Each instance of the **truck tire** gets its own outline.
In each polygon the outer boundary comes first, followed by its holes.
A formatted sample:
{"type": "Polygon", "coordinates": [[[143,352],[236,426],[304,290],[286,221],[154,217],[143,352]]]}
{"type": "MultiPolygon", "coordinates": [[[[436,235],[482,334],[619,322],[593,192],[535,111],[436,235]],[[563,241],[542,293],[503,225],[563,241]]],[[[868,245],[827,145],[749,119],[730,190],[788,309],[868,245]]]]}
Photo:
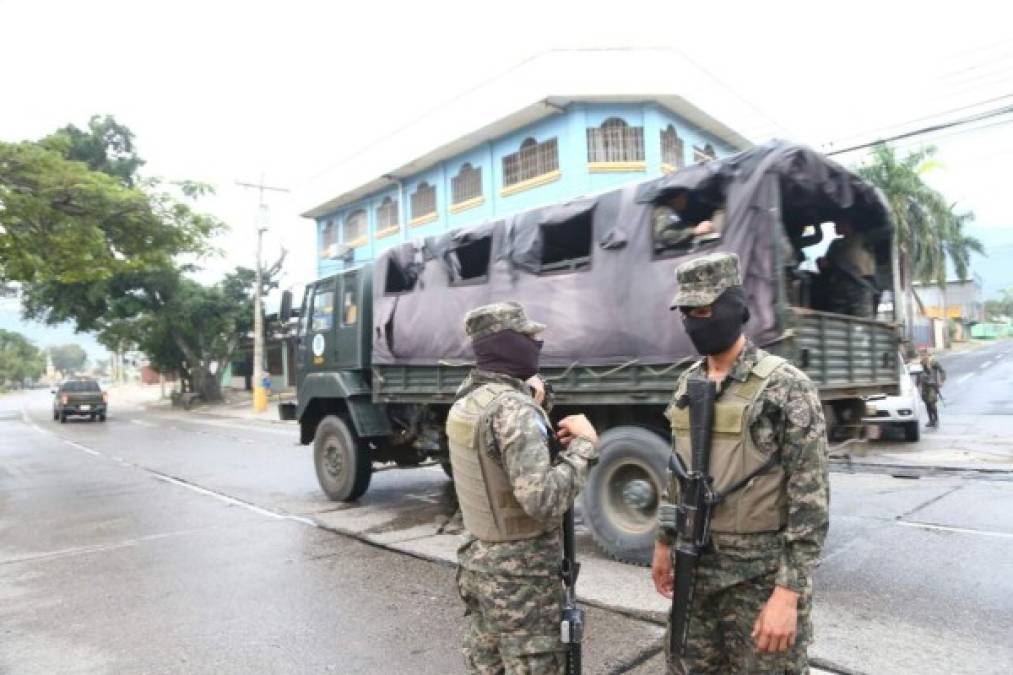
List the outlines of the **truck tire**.
{"type": "Polygon", "coordinates": [[[59,415],[59,420],[61,424],[65,424],[67,420],[67,414],[64,412],[60,412],[59,415]]]}
{"type": "Polygon", "coordinates": [[[591,473],[583,490],[582,503],[584,518],[596,543],[607,555],[619,561],[643,565],[649,565],[654,550],[656,511],[667,482],[667,464],[671,451],[668,441],[659,434],[641,427],[623,426],[607,430],[600,438],[600,461],[591,473]]]}
{"type": "Polygon", "coordinates": [[[904,423],[903,427],[904,429],[905,441],[910,442],[918,442],[920,438],[920,423],[917,419],[916,421],[904,423]]]}
{"type": "Polygon", "coordinates": [[[354,501],[363,495],[369,487],[372,470],[368,447],[358,439],[343,419],[334,415],[328,415],[322,419],[317,427],[313,441],[314,451],[314,463],[318,481],[323,492],[331,501],[354,501]]]}

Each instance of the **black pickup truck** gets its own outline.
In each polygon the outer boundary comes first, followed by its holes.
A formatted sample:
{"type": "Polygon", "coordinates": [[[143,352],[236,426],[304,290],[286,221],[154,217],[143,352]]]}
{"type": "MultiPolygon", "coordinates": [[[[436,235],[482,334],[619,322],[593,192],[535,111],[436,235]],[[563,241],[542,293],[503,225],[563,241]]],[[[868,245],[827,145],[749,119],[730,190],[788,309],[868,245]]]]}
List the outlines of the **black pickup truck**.
{"type": "Polygon", "coordinates": [[[92,420],[105,421],[107,412],[107,395],[101,389],[97,381],[89,379],[72,379],[63,382],[54,390],[53,419],[65,423],[69,416],[87,416],[92,420]]]}

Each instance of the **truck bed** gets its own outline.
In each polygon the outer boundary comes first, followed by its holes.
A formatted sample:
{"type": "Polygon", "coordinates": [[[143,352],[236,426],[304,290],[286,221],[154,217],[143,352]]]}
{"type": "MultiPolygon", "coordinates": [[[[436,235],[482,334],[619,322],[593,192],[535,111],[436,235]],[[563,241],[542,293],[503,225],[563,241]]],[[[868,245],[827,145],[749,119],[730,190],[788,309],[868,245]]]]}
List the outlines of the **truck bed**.
{"type": "MultiPolygon", "coordinates": [[[[894,324],[792,307],[788,317],[789,326],[780,339],[765,348],[784,356],[803,369],[817,385],[824,400],[848,398],[876,393],[890,393],[898,387],[898,333],[894,324]]],[[[696,358],[690,357],[680,361],[664,364],[642,364],[634,360],[603,366],[588,366],[577,362],[567,367],[542,369],[542,375],[554,386],[558,402],[581,405],[623,405],[668,404],[678,374],[696,358]]],[[[373,365],[372,372],[374,400],[381,403],[416,403],[451,402],[458,387],[471,368],[468,364],[443,363],[430,365],[373,365]]]]}

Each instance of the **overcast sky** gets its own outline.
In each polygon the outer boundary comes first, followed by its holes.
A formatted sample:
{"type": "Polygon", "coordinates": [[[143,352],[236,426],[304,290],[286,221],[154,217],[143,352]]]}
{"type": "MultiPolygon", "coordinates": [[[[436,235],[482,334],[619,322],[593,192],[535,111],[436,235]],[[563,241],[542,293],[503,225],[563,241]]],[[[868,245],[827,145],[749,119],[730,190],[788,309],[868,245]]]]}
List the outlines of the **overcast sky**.
{"type": "MultiPolygon", "coordinates": [[[[171,2],[0,0],[0,61],[3,65],[0,139],[34,139],[70,122],[83,126],[91,114],[111,114],[134,130],[149,175],[203,180],[218,186],[218,195],[204,205],[232,225],[232,231],[219,242],[226,257],[207,262],[209,279],[237,264],[253,264],[256,194],[234,186],[235,180],[256,181],[263,173],[267,183],[296,190],[364,145],[537,53],[559,48],[677,48],[740,96],[752,120],[739,130],[758,141],[781,135],[822,148],[839,147],[932,122],[1013,101],[1013,73],[1013,33],[999,3],[965,1],[958,4],[913,2],[589,2],[298,2],[224,2],[181,0],[171,2]]],[[[998,246],[1013,225],[1006,205],[1013,146],[1013,116],[990,120],[982,130],[937,133],[941,166],[929,178],[950,197],[978,214],[978,229],[990,232],[998,246]]],[[[315,277],[313,223],[299,218],[297,198],[271,195],[271,252],[282,239],[291,251],[287,284],[315,277]]]]}

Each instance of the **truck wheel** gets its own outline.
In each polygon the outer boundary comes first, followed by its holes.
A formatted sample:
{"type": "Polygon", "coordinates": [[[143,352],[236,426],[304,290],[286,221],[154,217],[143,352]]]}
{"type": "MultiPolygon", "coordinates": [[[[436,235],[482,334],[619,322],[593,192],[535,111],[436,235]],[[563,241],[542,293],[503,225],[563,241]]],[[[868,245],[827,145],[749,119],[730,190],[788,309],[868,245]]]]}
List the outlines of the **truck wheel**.
{"type": "Polygon", "coordinates": [[[904,428],[905,440],[908,442],[918,442],[920,438],[920,422],[916,420],[916,421],[904,423],[904,428]]]}
{"type": "Polygon", "coordinates": [[[653,553],[655,537],[656,512],[667,480],[667,462],[671,452],[668,442],[658,434],[640,427],[625,426],[611,429],[602,434],[600,441],[600,461],[591,473],[583,492],[583,515],[595,541],[605,553],[616,560],[643,565],[649,565],[653,553]]]}
{"type": "Polygon", "coordinates": [[[314,438],[314,462],[319,484],[328,498],[333,501],[354,501],[364,494],[369,486],[372,470],[368,447],[360,442],[344,420],[337,416],[329,415],[320,420],[314,438]]]}
{"type": "Polygon", "coordinates": [[[60,412],[59,416],[59,420],[61,424],[65,424],[67,420],[67,416],[65,412],[60,412]]]}
{"type": "Polygon", "coordinates": [[[98,416],[98,421],[104,423],[106,420],[106,414],[101,412],[98,416]]]}

